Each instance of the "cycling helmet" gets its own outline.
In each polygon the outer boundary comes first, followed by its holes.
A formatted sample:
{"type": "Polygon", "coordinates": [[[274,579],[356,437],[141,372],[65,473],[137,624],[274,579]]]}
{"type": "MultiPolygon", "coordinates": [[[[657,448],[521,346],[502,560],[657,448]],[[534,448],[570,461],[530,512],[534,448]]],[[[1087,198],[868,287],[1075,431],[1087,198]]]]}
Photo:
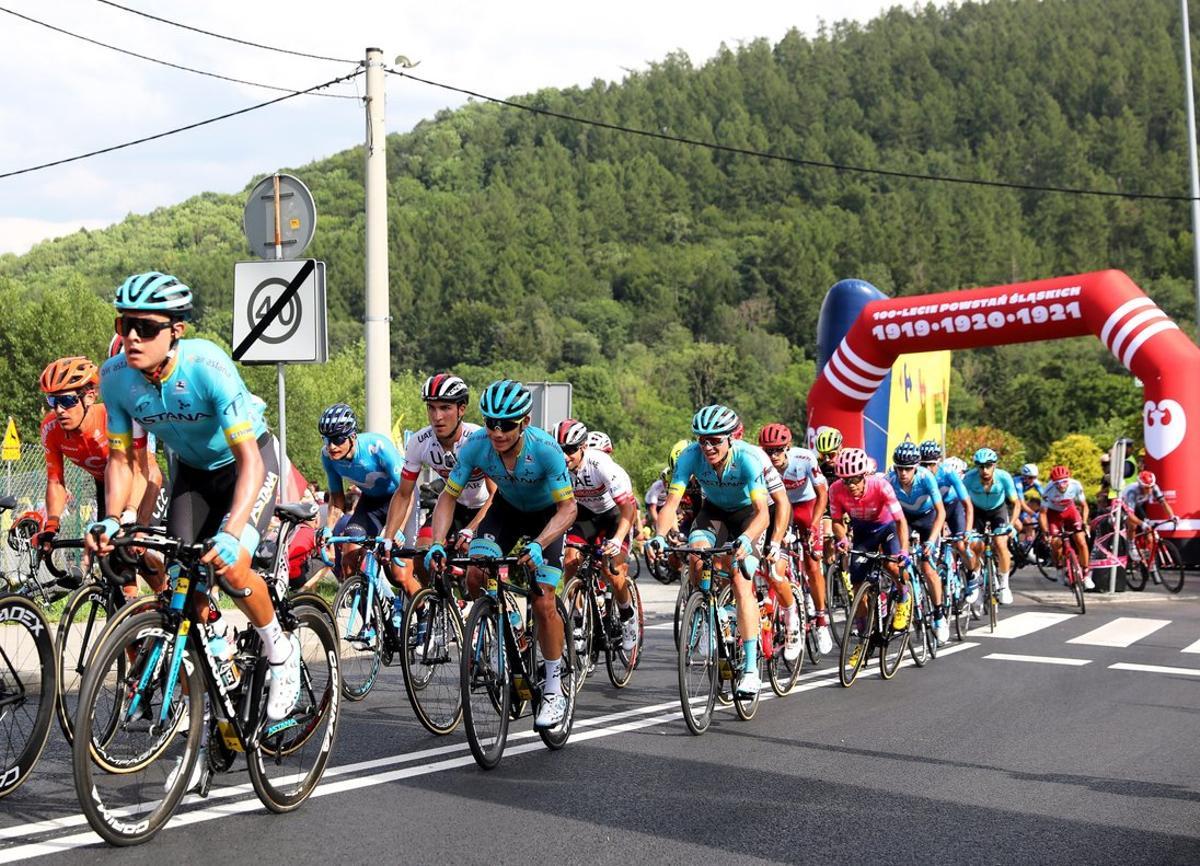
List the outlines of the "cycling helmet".
{"type": "Polygon", "coordinates": [[[600,450],[610,455],[614,449],[610,438],[607,434],[600,431],[592,431],[587,434],[586,447],[600,450]]]}
{"type": "Polygon", "coordinates": [[[758,446],[765,448],[788,448],[792,442],[792,433],[786,425],[781,423],[771,423],[766,425],[758,432],[758,446]]]}
{"type": "Polygon", "coordinates": [[[932,462],[941,458],[943,453],[940,444],[935,440],[929,439],[921,442],[919,448],[920,458],[922,462],[932,462]]]}
{"type": "Polygon", "coordinates": [[[867,462],[867,474],[876,474],[878,467],[876,460],[868,455],[867,462]]]}
{"type": "Polygon", "coordinates": [[[107,357],[110,358],[114,357],[123,351],[123,337],[117,333],[112,339],[109,344],[107,357]]]}
{"type": "Polygon", "coordinates": [[[740,425],[740,421],[737,415],[732,409],[720,404],[714,404],[702,408],[696,412],[692,420],[692,432],[697,436],[732,435],[740,425]]]}
{"type": "Polygon", "coordinates": [[[422,387],[422,399],[426,402],[446,402],[462,404],[467,404],[469,397],[469,390],[467,385],[460,377],[447,373],[439,373],[426,379],[422,387]]]}
{"type": "Polygon", "coordinates": [[[991,448],[984,447],[977,450],[973,456],[973,461],[976,465],[993,464],[998,462],[998,454],[991,448]]]}
{"type": "Polygon", "coordinates": [[[837,428],[823,426],[817,429],[815,440],[815,446],[817,451],[823,454],[831,453],[836,451],[842,446],[843,438],[841,433],[837,428]]]}
{"type": "Polygon", "coordinates": [[[899,444],[893,451],[893,464],[898,467],[907,467],[916,466],[920,461],[920,451],[917,445],[910,441],[906,441],[899,444]]]}
{"type": "Polygon", "coordinates": [[[1156,475],[1151,471],[1147,470],[1141,472],[1138,476],[1138,482],[1144,486],[1152,486],[1156,484],[1156,475]]]}
{"type": "Polygon", "coordinates": [[[1068,467],[1060,464],[1053,467],[1050,472],[1050,480],[1053,482],[1064,480],[1070,478],[1070,471],[1068,467]]]}
{"type": "Polygon", "coordinates": [[[588,436],[587,428],[583,423],[572,418],[568,418],[560,422],[556,427],[555,436],[559,445],[564,447],[580,446],[587,440],[588,436]]]}
{"type": "Polygon", "coordinates": [[[838,477],[843,478],[867,474],[869,470],[870,458],[863,450],[856,448],[848,448],[841,451],[835,460],[834,467],[838,477]]]}
{"type": "Polygon", "coordinates": [[[1029,477],[1035,479],[1039,477],[1039,470],[1036,464],[1026,463],[1019,469],[1019,474],[1024,477],[1029,477]]]}
{"type": "Polygon", "coordinates": [[[50,363],[42,372],[39,382],[41,390],[48,394],[79,390],[96,386],[99,380],[98,369],[95,364],[86,358],[77,356],[59,359],[50,363]]]}
{"type": "Polygon", "coordinates": [[[730,435],[734,440],[741,440],[744,436],[744,425],[739,419],[738,423],[730,435]]]}
{"type": "Polygon", "coordinates": [[[318,431],[322,437],[339,438],[346,437],[357,433],[357,421],[354,413],[350,406],[344,403],[336,403],[325,410],[318,423],[318,431]]]}
{"type": "Polygon", "coordinates": [[[960,457],[948,457],[943,461],[943,466],[961,477],[967,470],[967,465],[960,457]]]}
{"type": "Polygon", "coordinates": [[[493,382],[485,389],[480,399],[480,408],[483,415],[487,418],[506,420],[514,420],[521,419],[528,415],[532,407],[532,394],[521,382],[506,379],[493,382]]]}
{"type": "Polygon", "coordinates": [[[672,447],[669,454],[668,463],[669,470],[673,473],[679,457],[685,448],[691,443],[686,439],[680,439],[672,447]]]}
{"type": "Polygon", "coordinates": [[[175,277],[155,271],[130,276],[117,290],[114,301],[114,305],[118,311],[137,311],[163,313],[175,317],[186,318],[193,306],[192,290],[175,277]]]}

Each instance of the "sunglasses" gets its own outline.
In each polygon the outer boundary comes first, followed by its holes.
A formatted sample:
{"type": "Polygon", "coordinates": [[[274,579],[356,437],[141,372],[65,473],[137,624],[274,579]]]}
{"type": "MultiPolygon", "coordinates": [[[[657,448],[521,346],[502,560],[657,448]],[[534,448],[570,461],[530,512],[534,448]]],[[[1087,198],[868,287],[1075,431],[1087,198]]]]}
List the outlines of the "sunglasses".
{"type": "Polygon", "coordinates": [[[859,475],[849,476],[842,479],[845,484],[850,485],[856,485],[864,482],[866,476],[861,474],[859,475]]]}
{"type": "Polygon", "coordinates": [[[47,395],[46,399],[49,406],[52,409],[60,407],[67,409],[73,408],[80,403],[82,398],[79,394],[55,394],[47,395]]]}
{"type": "Polygon", "coordinates": [[[562,448],[563,454],[569,456],[575,454],[581,450],[582,446],[578,445],[572,445],[570,446],[563,446],[562,448]]]}
{"type": "Polygon", "coordinates": [[[339,447],[350,439],[353,435],[345,435],[347,436],[333,437],[325,437],[325,440],[328,445],[332,447],[339,447]]]}
{"type": "Polygon", "coordinates": [[[485,425],[488,430],[497,430],[503,432],[511,432],[520,426],[520,420],[490,418],[485,418],[485,425]]]}
{"type": "Polygon", "coordinates": [[[714,437],[699,437],[698,442],[701,448],[710,449],[717,449],[729,438],[725,436],[716,436],[714,437]]]}
{"type": "Polygon", "coordinates": [[[917,467],[914,465],[897,465],[893,468],[895,468],[897,472],[901,472],[914,471],[917,467]]]}
{"type": "Polygon", "coordinates": [[[128,337],[131,333],[136,334],[139,339],[144,341],[156,338],[163,330],[167,330],[175,323],[171,320],[161,322],[143,318],[136,318],[118,317],[115,322],[115,332],[123,337],[128,337]]]}
{"type": "Polygon", "coordinates": [[[934,460],[935,461],[924,461],[920,464],[925,467],[933,467],[938,465],[938,461],[934,460]]]}
{"type": "Polygon", "coordinates": [[[784,447],[775,447],[771,448],[764,448],[765,453],[769,456],[776,456],[784,453],[788,450],[784,447]]]}

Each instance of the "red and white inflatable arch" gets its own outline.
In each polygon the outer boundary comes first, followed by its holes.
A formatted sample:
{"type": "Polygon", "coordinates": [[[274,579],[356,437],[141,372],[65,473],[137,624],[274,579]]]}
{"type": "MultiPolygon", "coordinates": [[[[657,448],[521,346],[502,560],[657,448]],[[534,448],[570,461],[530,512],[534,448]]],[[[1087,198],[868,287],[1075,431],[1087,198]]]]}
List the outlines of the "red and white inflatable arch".
{"type": "Polygon", "coordinates": [[[816,379],[807,399],[809,431],[825,424],[841,429],[847,445],[861,446],[863,439],[862,409],[886,377],[900,354],[1059,339],[1094,334],[1144,385],[1143,419],[1148,468],[1155,472],[1181,520],[1177,535],[1190,539],[1200,534],[1200,349],[1122,271],[1110,270],[1080,275],[931,295],[883,299],[868,303],[816,379]]]}

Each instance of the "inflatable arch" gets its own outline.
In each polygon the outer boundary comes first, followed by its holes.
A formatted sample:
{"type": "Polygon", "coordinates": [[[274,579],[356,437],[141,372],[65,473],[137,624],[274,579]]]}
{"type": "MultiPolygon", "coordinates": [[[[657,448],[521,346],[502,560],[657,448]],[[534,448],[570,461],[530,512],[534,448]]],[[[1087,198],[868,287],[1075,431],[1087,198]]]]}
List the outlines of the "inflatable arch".
{"type": "Polygon", "coordinates": [[[1094,335],[1144,384],[1143,418],[1147,468],[1155,472],[1181,523],[1173,534],[1188,539],[1200,538],[1200,348],[1123,272],[1111,270],[1080,275],[930,295],[879,299],[868,302],[824,365],[807,397],[809,434],[821,424],[840,428],[848,446],[863,446],[863,408],[889,376],[892,364],[900,354],[949,349],[962,349],[1094,335]]]}

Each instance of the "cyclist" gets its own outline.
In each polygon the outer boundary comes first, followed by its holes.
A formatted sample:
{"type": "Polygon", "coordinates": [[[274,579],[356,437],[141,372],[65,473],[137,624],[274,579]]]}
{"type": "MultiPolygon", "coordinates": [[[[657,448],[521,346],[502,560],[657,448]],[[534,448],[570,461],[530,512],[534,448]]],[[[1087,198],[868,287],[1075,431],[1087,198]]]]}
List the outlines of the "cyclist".
{"type": "MultiPolygon", "coordinates": [[[[469,398],[469,389],[461,378],[448,373],[439,373],[425,380],[422,387],[422,397],[430,424],[411,436],[405,452],[400,484],[391,498],[382,535],[388,539],[403,538],[402,528],[407,522],[413,500],[413,492],[422,468],[428,467],[445,480],[456,465],[458,453],[470,435],[482,428],[477,425],[463,420],[469,398]]],[[[465,550],[486,512],[494,484],[479,471],[468,481],[456,502],[451,532],[457,533],[459,546],[465,550]]],[[[405,560],[399,567],[400,582],[411,596],[420,586],[409,573],[409,561],[405,560]]]]}
{"type": "Polygon", "coordinates": [[[942,610],[942,585],[934,565],[937,558],[937,544],[945,524],[946,512],[938,482],[930,471],[918,465],[921,455],[919,447],[910,440],[899,444],[893,451],[893,468],[887,477],[903,510],[909,531],[916,531],[926,554],[921,564],[936,613],[933,625],[936,638],[941,643],[949,642],[949,629],[942,610]]]}
{"type": "Polygon", "coordinates": [[[588,433],[585,447],[589,449],[595,449],[607,454],[611,455],[613,451],[613,445],[609,436],[604,432],[592,430],[588,433]]]}
{"type": "Polygon", "coordinates": [[[1125,486],[1120,492],[1121,501],[1134,513],[1127,516],[1126,531],[1129,542],[1128,549],[1132,560],[1137,561],[1140,555],[1134,540],[1135,531],[1146,522],[1153,522],[1146,514],[1146,504],[1153,503],[1161,505],[1166,511],[1168,521],[1177,519],[1159,484],[1153,471],[1145,470],[1139,473],[1136,481],[1125,486]]]}
{"type": "MultiPolygon", "coordinates": [[[[555,437],[564,454],[578,508],[577,518],[569,532],[590,544],[603,537],[605,558],[604,575],[611,583],[622,623],[622,647],[627,654],[636,647],[639,635],[638,623],[628,582],[628,564],[629,538],[636,510],[636,501],[627,472],[601,450],[584,447],[588,434],[586,426],[577,420],[569,418],[557,424],[555,437]]],[[[569,581],[578,570],[582,557],[579,550],[570,547],[564,553],[564,580],[569,581]]]]}
{"type": "Polygon", "coordinates": [[[1040,523],[1039,516],[1042,498],[1042,488],[1039,482],[1039,470],[1036,464],[1027,463],[1022,465],[1014,481],[1018,497],[1018,504],[1022,514],[1028,515],[1029,519],[1023,521],[1022,537],[1027,545],[1033,543],[1037,527],[1040,523]]]}
{"type": "MultiPolygon", "coordinates": [[[[825,589],[821,566],[823,536],[817,519],[824,514],[828,498],[828,487],[826,478],[817,467],[817,456],[810,450],[792,446],[792,432],[782,422],[764,425],[758,436],[759,445],[783,479],[791,513],[790,523],[797,536],[802,533],[808,538],[807,553],[803,564],[813,601],[818,651],[824,655],[832,650],[832,641],[825,599],[825,589]]],[[[786,603],[791,588],[785,593],[778,582],[775,587],[785,608],[790,641],[792,629],[797,629],[796,648],[798,655],[799,635],[795,609],[786,603]]]]}
{"type": "MultiPolygon", "coordinates": [[[[888,480],[882,475],[869,473],[870,458],[859,448],[845,448],[838,453],[835,465],[837,480],[830,487],[829,496],[833,530],[837,547],[842,550],[877,551],[902,558],[900,562],[886,562],[884,566],[901,587],[901,599],[893,615],[893,627],[900,631],[907,628],[911,613],[911,591],[900,567],[907,566],[909,553],[908,531],[904,513],[888,480]],[[846,538],[848,531],[852,532],[853,542],[846,538]],[[849,528],[843,521],[843,517],[849,517],[849,528]]],[[[857,588],[870,566],[866,560],[851,556],[851,573],[853,585],[857,588]]],[[[856,609],[853,615],[855,628],[860,634],[865,627],[864,612],[856,609]]],[[[857,653],[863,651],[860,645],[850,662],[857,665],[857,653]]]]}
{"type": "Polygon", "coordinates": [[[201,561],[212,564],[227,583],[249,595],[232,597],[261,638],[269,665],[267,717],[276,722],[289,716],[300,690],[300,646],[296,636],[284,632],[275,614],[264,579],[251,568],[251,558],[270,522],[280,474],[264,421],[251,409],[251,396],[229,356],[208,340],[182,338],[194,304],[191,290],[174,277],[157,271],[130,276],[116,291],[117,332],[124,337],[124,352],[106,362],[101,371],[100,389],[106,406],[109,451],[105,477],[107,517],[88,528],[87,549],[107,554],[112,548],[109,540],[120,531],[119,513],[128,501],[132,478],[130,458],[134,422],[159,438],[174,454],[176,468],[167,515],[167,533],[189,544],[205,539],[210,547],[201,561]]]}
{"type": "Polygon", "coordinates": [[[942,461],[942,449],[939,443],[934,440],[925,440],[919,445],[920,456],[923,467],[933,473],[941,495],[945,514],[945,526],[949,534],[958,538],[952,544],[961,561],[967,560],[967,551],[965,538],[967,527],[973,525],[973,504],[962,482],[960,475],[951,468],[948,460],[942,461]]]}
{"type": "MultiPolygon", "coordinates": [[[[545,682],[542,703],[535,720],[535,728],[551,728],[561,722],[567,708],[561,685],[561,664],[564,641],[564,627],[557,614],[555,599],[562,577],[563,540],[566,532],[575,522],[578,513],[564,455],[550,434],[530,425],[531,393],[522,383],[510,379],[491,382],[479,398],[486,429],[474,432],[459,449],[457,461],[434,508],[432,519],[432,543],[425,557],[425,569],[445,558],[447,538],[452,525],[457,500],[478,470],[496,484],[496,491],[468,551],[471,557],[500,558],[522,538],[529,538],[520,557],[524,565],[533,571],[542,590],[532,597],[537,637],[544,661],[545,682]]],[[[466,577],[470,596],[477,596],[486,577],[482,569],[468,567],[466,577]]]]}
{"type": "MultiPolygon", "coordinates": [[[[358,431],[357,419],[351,407],[344,403],[335,403],[325,410],[318,422],[318,431],[325,441],[320,456],[327,480],[329,505],[326,526],[322,532],[321,543],[333,534],[335,525],[347,510],[343,481],[349,481],[359,488],[360,496],[349,519],[339,531],[345,535],[379,536],[383,530],[392,498],[402,482],[402,458],[389,437],[375,433],[358,431]]],[[[348,546],[341,559],[339,577],[343,579],[357,571],[363,554],[362,545],[348,546]]],[[[419,583],[410,575],[393,566],[390,570],[394,578],[410,596],[421,589],[419,583]]],[[[381,586],[384,595],[392,595],[387,587],[381,586]]],[[[402,533],[397,537],[403,543],[402,533]]]]}
{"type": "Polygon", "coordinates": [[[835,427],[822,426],[817,429],[814,439],[814,446],[818,459],[818,468],[827,479],[837,477],[834,462],[842,447],[843,439],[841,432],[835,427]]]}
{"type": "Polygon", "coordinates": [[[670,476],[670,471],[669,467],[664,467],[649,487],[644,497],[648,518],[648,522],[651,527],[656,524],[658,511],[666,499],[667,484],[670,476]]]}
{"type": "MultiPolygon", "coordinates": [[[[757,660],[760,620],[752,577],[758,566],[757,551],[770,519],[762,458],[754,447],[733,437],[741,422],[735,412],[724,405],[715,404],[701,408],[693,417],[691,430],[698,439],[682,451],[675,466],[666,502],[660,510],[653,545],[661,549],[666,546],[665,535],[674,529],[678,508],[691,478],[696,477],[703,495],[703,502],[695,516],[688,539],[688,546],[702,548],[723,545],[732,540],[736,546],[733,556],[745,568],[733,569],[728,556],[717,557],[713,565],[732,573],[732,587],[737,609],[738,625],[745,651],[745,664],[736,686],[737,693],[752,698],[761,688],[757,660]]],[[[697,582],[700,564],[698,557],[691,557],[692,584],[697,582]]]]}
{"type": "MultiPolygon", "coordinates": [[[[1067,529],[1071,534],[1084,578],[1084,588],[1094,589],[1089,567],[1089,554],[1085,531],[1089,518],[1088,504],[1081,484],[1071,477],[1070,468],[1064,465],[1056,465],[1051,470],[1049,483],[1042,488],[1042,507],[1039,516],[1039,521],[1044,537],[1050,540],[1056,561],[1061,569],[1062,565],[1061,542],[1056,534],[1061,529],[1067,529]]],[[[1067,580],[1064,574],[1063,583],[1067,580]]]]}
{"type": "MultiPolygon", "coordinates": [[[[992,448],[982,447],[973,454],[974,467],[963,476],[963,484],[974,507],[972,528],[980,533],[989,525],[994,532],[1010,526],[1017,533],[1021,528],[1019,513],[1016,509],[1019,501],[1012,477],[1007,471],[995,468],[999,457],[992,448]]],[[[1012,594],[1008,584],[1011,558],[1006,536],[996,536],[991,540],[997,559],[997,587],[1000,604],[1012,604],[1012,594]]],[[[971,546],[973,556],[972,569],[977,572],[982,551],[982,541],[974,541],[971,546]]],[[[969,587],[971,604],[978,604],[978,575],[973,573],[969,587]]]]}
{"type": "MultiPolygon", "coordinates": [[[[702,501],[702,495],[697,482],[694,476],[688,483],[678,508],[674,532],[678,533],[682,540],[690,530],[694,515],[702,501]]],[[[648,528],[652,536],[657,525],[658,516],[666,500],[671,478],[680,455],[691,443],[686,439],[680,439],[673,444],[668,456],[668,465],[660,476],[663,486],[663,491],[654,508],[648,528]]],[[[669,554],[668,565],[672,572],[678,572],[681,567],[676,554],[669,554]]],[[[649,561],[655,562],[660,554],[653,544],[645,547],[649,561]]]]}

